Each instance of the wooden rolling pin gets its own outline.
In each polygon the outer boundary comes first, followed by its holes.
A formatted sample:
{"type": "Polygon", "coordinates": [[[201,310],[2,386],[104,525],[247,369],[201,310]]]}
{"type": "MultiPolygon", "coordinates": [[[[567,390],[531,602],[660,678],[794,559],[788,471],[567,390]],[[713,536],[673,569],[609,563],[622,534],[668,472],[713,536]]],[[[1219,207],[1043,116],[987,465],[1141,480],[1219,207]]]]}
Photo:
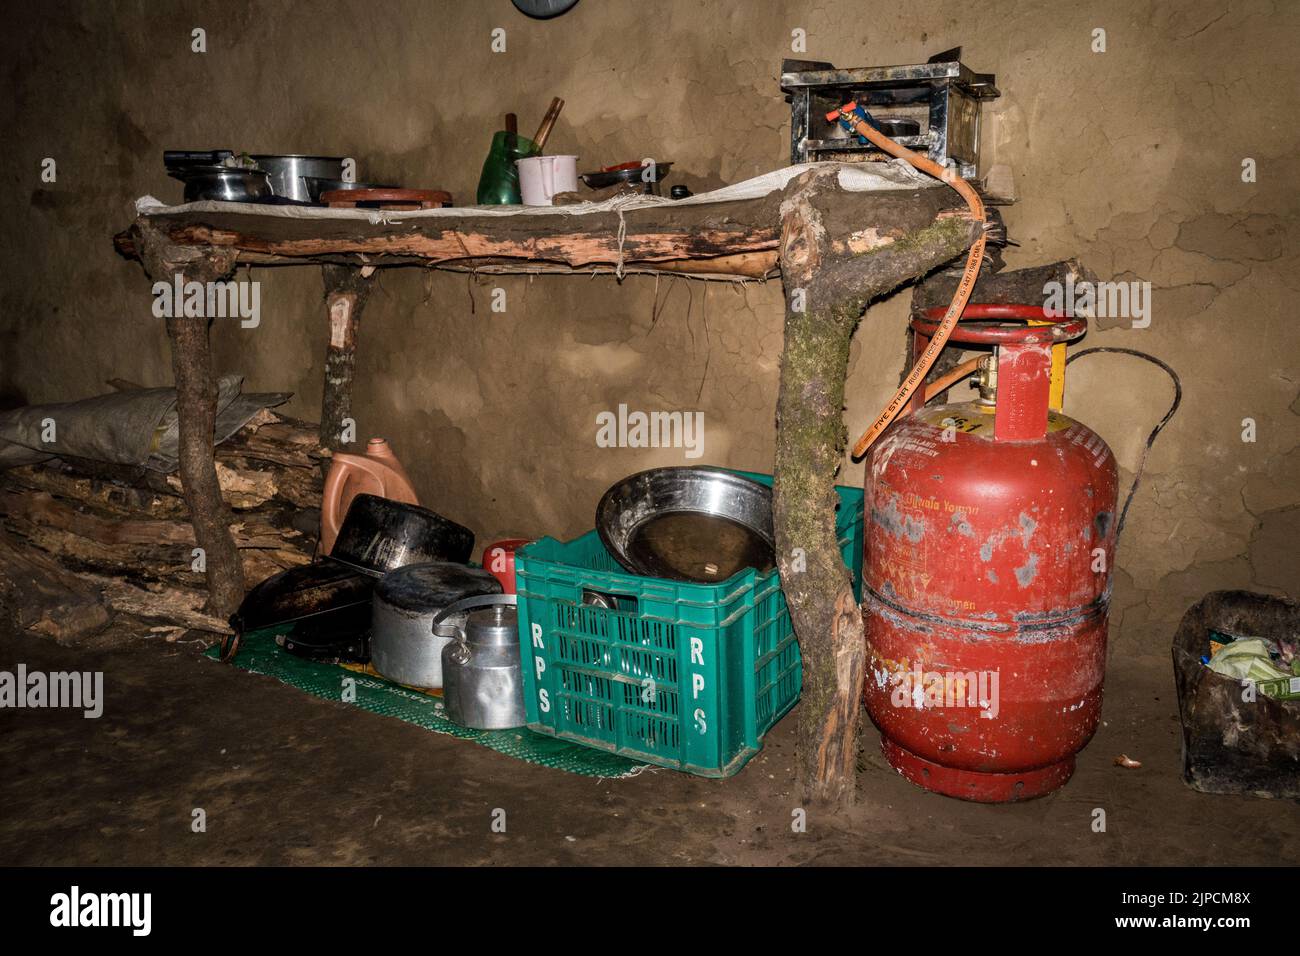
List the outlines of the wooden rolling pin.
{"type": "Polygon", "coordinates": [[[564,105],[564,100],[556,96],[552,101],[533,139],[539,153],[543,151],[546,142],[564,105]]]}

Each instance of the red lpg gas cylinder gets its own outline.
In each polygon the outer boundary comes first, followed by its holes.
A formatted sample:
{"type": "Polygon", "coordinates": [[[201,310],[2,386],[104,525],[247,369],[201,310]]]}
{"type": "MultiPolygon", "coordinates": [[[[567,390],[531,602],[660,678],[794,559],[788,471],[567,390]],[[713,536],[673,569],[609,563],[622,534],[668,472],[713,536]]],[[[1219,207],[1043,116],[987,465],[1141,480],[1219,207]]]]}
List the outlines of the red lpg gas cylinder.
{"type": "MultiPolygon", "coordinates": [[[[971,304],[949,341],[995,349],[980,371],[980,401],[934,406],[916,400],[874,446],[867,461],[864,614],[868,655],[864,698],[890,765],[919,786],[954,797],[986,803],[1038,797],[1065,784],[1097,725],[1101,706],[1117,496],[1116,462],[1105,442],[1087,427],[1061,413],[1065,343],[1086,331],[1084,319],[1051,319],[1040,308],[971,304]]],[[[938,311],[912,320],[917,356],[937,329],[938,311]]]]}

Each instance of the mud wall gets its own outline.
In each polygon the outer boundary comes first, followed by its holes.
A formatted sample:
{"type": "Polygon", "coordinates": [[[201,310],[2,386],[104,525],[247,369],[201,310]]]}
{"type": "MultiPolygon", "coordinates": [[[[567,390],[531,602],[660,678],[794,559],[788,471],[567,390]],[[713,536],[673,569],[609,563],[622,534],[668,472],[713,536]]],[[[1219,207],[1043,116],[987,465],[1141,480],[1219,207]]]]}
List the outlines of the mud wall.
{"type": "MultiPolygon", "coordinates": [[[[808,56],[848,66],[915,61],[961,43],[973,68],[997,73],[1003,95],[988,115],[995,161],[1011,167],[1020,201],[1006,209],[1013,267],[1076,254],[1104,278],[1149,281],[1154,289],[1149,328],[1095,328],[1088,344],[1121,344],[1157,353],[1180,371],[1186,391],[1183,410],[1152,453],[1121,553],[1116,596],[1121,648],[1164,655],[1171,622],[1206,589],[1241,585],[1298,593],[1300,331],[1287,306],[1298,289],[1295,102],[1300,70],[1291,48],[1300,10],[1289,3],[1108,3],[1089,13],[1054,2],[862,4],[856,1],[739,3],[667,0],[653,9],[629,0],[582,0],[571,14],[549,22],[528,21],[505,0],[474,2],[149,2],[32,4],[0,37],[10,97],[0,105],[8,146],[0,243],[7,267],[0,300],[0,388],[8,402],[65,400],[96,393],[114,375],[151,385],[170,382],[169,354],[141,269],[116,257],[109,242],[143,194],[178,202],[181,186],[162,174],[160,150],[225,145],[248,151],[331,153],[358,157],[360,178],[449,189],[460,203],[471,201],[482,156],[503,111],[516,110],[527,133],[555,94],[568,100],[549,151],[578,153],[585,168],[648,156],[676,163],[672,180],[700,190],[740,180],[788,162],[788,113],[776,78],[795,29],[806,31],[808,56]],[[57,181],[40,181],[44,158],[57,160],[57,181]],[[191,51],[193,28],[206,30],[207,52],[191,51]],[[506,52],[490,49],[495,27],[506,28],[506,52]],[[1256,182],[1242,182],[1244,158],[1256,161],[1256,182]],[[1096,29],[1105,30],[1106,52],[1094,52],[1096,29]]],[[[471,277],[411,269],[381,273],[361,330],[357,408],[360,436],[388,435],[431,505],[474,527],[483,542],[505,534],[570,536],[590,527],[597,497],[613,479],[637,469],[686,460],[681,449],[597,448],[596,414],[617,409],[703,412],[703,462],[769,471],[782,322],[780,284],[736,286],[654,278],[471,277]],[[505,290],[506,312],[489,309],[494,288],[505,290]]],[[[219,370],[243,372],[249,389],[295,391],[290,413],[318,415],[326,331],[317,269],[261,269],[262,325],[251,330],[224,323],[214,332],[219,370]]],[[[1067,410],[1102,432],[1130,476],[1146,433],[1167,407],[1171,388],[1156,369],[1108,355],[1072,365],[1067,410]]],[[[846,420],[856,436],[896,383],[906,308],[901,296],[872,307],[855,340],[846,420]]],[[[847,462],[843,481],[859,483],[862,468],[847,462]]]]}

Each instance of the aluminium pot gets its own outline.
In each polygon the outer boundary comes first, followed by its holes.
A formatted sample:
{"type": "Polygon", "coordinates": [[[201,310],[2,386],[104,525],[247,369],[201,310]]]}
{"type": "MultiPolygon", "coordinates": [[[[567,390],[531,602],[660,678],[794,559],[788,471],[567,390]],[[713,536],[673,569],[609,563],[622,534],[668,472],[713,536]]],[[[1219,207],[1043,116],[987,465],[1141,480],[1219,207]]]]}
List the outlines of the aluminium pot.
{"type": "Polygon", "coordinates": [[[492,730],[520,727],[526,723],[520,645],[517,627],[516,594],[468,597],[445,609],[434,621],[433,634],[453,639],[442,649],[442,673],[446,714],[453,722],[471,729],[492,730]],[[468,612],[463,625],[451,624],[447,621],[462,612],[468,612]]]}
{"type": "MultiPolygon", "coordinates": [[[[376,586],[372,603],[370,655],[373,666],[384,677],[397,683],[420,689],[438,689],[443,687],[442,651],[452,638],[433,632],[434,617],[464,598],[501,593],[501,584],[487,571],[449,562],[429,562],[404,567],[384,576],[376,586]]],[[[463,624],[465,613],[461,611],[444,617],[444,622],[453,625],[463,624]]]]}
{"type": "Polygon", "coordinates": [[[277,196],[304,202],[312,202],[304,177],[331,179],[343,179],[344,158],[290,154],[258,154],[251,157],[260,169],[269,174],[272,191],[277,196]]]}

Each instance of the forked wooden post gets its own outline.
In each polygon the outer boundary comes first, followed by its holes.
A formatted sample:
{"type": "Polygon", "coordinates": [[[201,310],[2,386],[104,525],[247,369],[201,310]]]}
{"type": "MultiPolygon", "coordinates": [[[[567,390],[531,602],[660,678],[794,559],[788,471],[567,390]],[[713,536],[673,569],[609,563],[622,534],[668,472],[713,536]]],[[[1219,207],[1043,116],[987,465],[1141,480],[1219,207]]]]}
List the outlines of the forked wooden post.
{"type": "Polygon", "coordinates": [[[803,658],[803,689],[799,715],[800,774],[806,799],[840,805],[853,801],[865,649],[862,618],[835,533],[836,479],[846,442],[843,406],[851,338],[867,305],[874,298],[962,253],[976,238],[980,227],[966,216],[948,210],[953,194],[945,189],[877,193],[869,205],[857,207],[857,229],[836,206],[833,171],[813,170],[790,183],[782,207],[780,258],[787,307],[777,411],[774,514],[778,567],[803,658]]]}

